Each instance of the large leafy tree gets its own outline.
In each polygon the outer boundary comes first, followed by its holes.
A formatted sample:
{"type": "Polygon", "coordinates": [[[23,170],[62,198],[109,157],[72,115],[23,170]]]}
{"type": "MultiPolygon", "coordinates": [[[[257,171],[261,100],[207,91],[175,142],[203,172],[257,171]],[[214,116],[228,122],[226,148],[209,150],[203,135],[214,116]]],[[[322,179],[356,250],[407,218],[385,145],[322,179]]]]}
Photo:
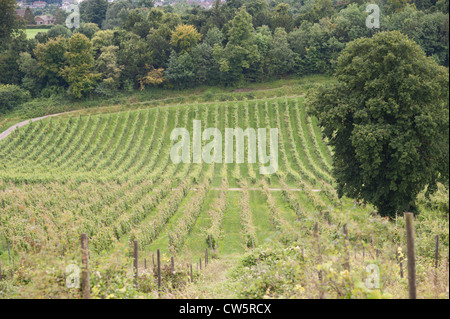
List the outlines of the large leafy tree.
{"type": "Polygon", "coordinates": [[[92,38],[94,34],[100,30],[100,29],[97,24],[93,23],[83,23],[80,28],[77,29],[77,32],[81,33],[88,37],[90,39],[92,38]]]}
{"type": "Polygon", "coordinates": [[[196,79],[198,83],[205,84],[213,85],[218,83],[220,79],[220,73],[219,66],[214,59],[213,54],[213,49],[208,43],[203,43],[192,49],[191,54],[195,67],[196,79]]]}
{"type": "Polygon", "coordinates": [[[106,16],[106,12],[108,8],[108,0],[87,0],[80,3],[80,17],[83,22],[89,22],[94,23],[101,26],[106,16]]]}
{"type": "Polygon", "coordinates": [[[253,24],[255,28],[265,25],[270,25],[271,21],[271,14],[269,10],[269,6],[267,1],[265,0],[249,0],[246,4],[246,9],[248,13],[252,16],[253,24]]]}
{"type": "Polygon", "coordinates": [[[0,40],[0,83],[9,84],[20,84],[21,78],[23,74],[19,69],[17,62],[18,57],[21,52],[31,51],[30,45],[30,41],[27,40],[24,32],[20,32],[8,39],[0,40]]]}
{"type": "Polygon", "coordinates": [[[62,75],[70,86],[71,95],[76,98],[80,98],[89,95],[96,87],[97,83],[101,76],[102,75],[94,71],[95,64],[92,45],[89,39],[84,35],[80,33],[76,33],[69,39],[68,46],[68,50],[65,55],[68,64],[62,70],[62,75]]]}
{"type": "Polygon", "coordinates": [[[42,90],[43,86],[43,81],[39,77],[39,66],[36,59],[33,58],[30,53],[26,52],[21,52],[17,61],[20,70],[25,75],[22,77],[21,86],[26,89],[35,96],[42,90]]]}
{"type": "Polygon", "coordinates": [[[119,48],[116,46],[107,46],[101,48],[101,53],[95,62],[95,66],[98,73],[102,74],[102,81],[97,88],[97,92],[107,95],[111,94],[118,88],[119,84],[119,80],[122,70],[125,68],[117,63],[117,52],[119,48]]]}
{"type": "Polygon", "coordinates": [[[103,28],[106,29],[110,28],[111,29],[115,27],[120,27],[128,14],[128,11],[133,8],[133,2],[130,0],[116,0],[109,5],[107,10],[105,14],[105,19],[103,22],[103,28]]]}
{"type": "Polygon", "coordinates": [[[13,0],[0,0],[0,75],[0,83],[11,84],[19,84],[23,73],[18,69],[17,59],[20,52],[29,50],[29,44],[23,29],[25,24],[23,20],[19,19],[15,10],[16,2],[13,0]]]}
{"type": "Polygon", "coordinates": [[[441,12],[437,12],[428,14],[422,11],[416,10],[413,6],[408,6],[400,12],[393,14],[386,19],[386,26],[387,30],[397,30],[410,37],[416,41],[424,50],[427,55],[431,56],[441,64],[448,67],[448,14],[444,14],[441,12]]]}
{"type": "Polygon", "coordinates": [[[346,195],[374,204],[381,215],[393,216],[397,212],[416,211],[415,201],[417,194],[427,187],[430,192],[434,190],[439,180],[448,185],[449,128],[448,87],[449,77],[448,70],[426,56],[422,49],[413,41],[398,31],[377,33],[374,37],[359,39],[348,44],[339,57],[336,70],[337,84],[320,87],[310,93],[307,99],[307,106],[312,114],[317,116],[324,133],[334,149],[333,159],[334,173],[338,186],[339,196],[346,195]]]}
{"type": "Polygon", "coordinates": [[[172,33],[170,42],[174,47],[180,55],[185,53],[190,52],[191,48],[195,47],[200,40],[201,39],[201,35],[196,29],[193,25],[189,25],[179,24],[172,33]]]}
{"type": "Polygon", "coordinates": [[[65,54],[67,50],[67,39],[58,36],[57,38],[51,39],[44,44],[40,43],[37,46],[34,50],[34,53],[36,57],[38,66],[37,73],[40,79],[49,86],[65,86],[66,83],[62,76],[61,70],[66,64],[66,58],[65,54]]]}
{"type": "Polygon", "coordinates": [[[289,11],[289,5],[284,3],[279,3],[274,9],[272,20],[272,28],[274,29],[279,28],[283,28],[288,32],[292,31],[292,30],[294,26],[294,20],[292,16],[289,11]]]}
{"type": "Polygon", "coordinates": [[[192,58],[187,52],[181,55],[177,55],[175,51],[172,51],[168,62],[168,66],[164,73],[166,78],[178,88],[185,88],[194,84],[195,74],[194,66],[192,58]]]}
{"type": "Polygon", "coordinates": [[[251,79],[255,77],[260,66],[260,56],[256,42],[255,31],[252,24],[252,16],[246,12],[245,7],[242,7],[231,22],[231,27],[228,34],[229,40],[225,48],[215,44],[214,51],[214,55],[216,60],[220,66],[220,70],[226,75],[227,81],[232,82],[238,81],[242,82],[246,79],[244,78],[251,79]]]}
{"type": "Polygon", "coordinates": [[[67,17],[69,13],[68,13],[64,10],[60,8],[56,8],[54,12],[55,22],[56,25],[63,24],[65,24],[66,17],[67,17]]]}
{"type": "Polygon", "coordinates": [[[277,76],[284,75],[292,71],[295,65],[295,57],[294,52],[290,49],[289,44],[287,38],[287,34],[284,28],[277,28],[275,31],[273,36],[271,50],[269,51],[270,67],[269,65],[270,74],[277,76]]]}
{"type": "Polygon", "coordinates": [[[121,81],[124,83],[128,83],[127,86],[135,86],[138,84],[138,80],[144,76],[147,72],[146,67],[152,60],[152,52],[148,43],[143,39],[131,32],[125,32],[122,30],[115,35],[115,41],[118,41],[119,49],[117,52],[117,64],[125,66],[121,74],[121,81]]]}
{"type": "Polygon", "coordinates": [[[54,38],[56,38],[60,36],[66,38],[70,38],[70,37],[72,34],[71,30],[66,27],[67,26],[61,25],[56,25],[52,27],[51,28],[46,34],[44,33],[46,35],[47,39],[54,38]]]}
{"type": "Polygon", "coordinates": [[[19,28],[20,24],[15,11],[16,1],[12,0],[0,0],[0,46],[2,42],[9,38],[12,33],[19,28]]]}
{"type": "Polygon", "coordinates": [[[35,18],[33,13],[29,7],[25,8],[24,19],[28,25],[32,25],[36,24],[35,20],[33,19],[35,18]]]}

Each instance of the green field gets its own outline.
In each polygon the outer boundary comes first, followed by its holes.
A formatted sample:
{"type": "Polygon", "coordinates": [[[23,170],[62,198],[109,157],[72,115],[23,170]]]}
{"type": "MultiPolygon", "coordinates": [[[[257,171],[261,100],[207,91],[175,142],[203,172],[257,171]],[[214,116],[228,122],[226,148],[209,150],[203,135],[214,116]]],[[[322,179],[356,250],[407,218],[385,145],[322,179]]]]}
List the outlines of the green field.
{"type": "MultiPolygon", "coordinates": [[[[340,201],[335,190],[331,170],[332,151],[323,140],[315,119],[308,116],[301,96],[163,106],[105,114],[46,119],[27,125],[0,142],[0,229],[3,243],[0,248],[3,269],[17,271],[19,264],[53,265],[56,274],[23,272],[22,277],[12,279],[12,289],[5,289],[4,296],[79,296],[57,283],[67,264],[79,259],[79,235],[85,232],[89,235],[92,266],[103,274],[122,271],[123,282],[115,286],[96,277],[91,280],[96,289],[93,295],[118,297],[119,288],[132,284],[132,277],[124,271],[130,267],[130,240],[138,240],[141,266],[150,261],[157,248],[163,253],[163,262],[167,264],[169,256],[175,256],[178,266],[197,262],[207,247],[213,255],[212,266],[202,275],[229,282],[232,288],[200,280],[194,285],[182,288],[185,294],[200,297],[262,297],[252,290],[253,281],[242,287],[250,275],[243,269],[239,280],[233,281],[227,272],[243,257],[255,250],[256,256],[265,249],[274,250],[287,265],[297,260],[293,271],[302,281],[280,292],[270,291],[258,293],[278,296],[317,297],[317,289],[314,225],[319,224],[324,266],[330,274],[327,294],[331,297],[342,297],[336,285],[346,291],[363,280],[367,263],[376,263],[383,271],[383,289],[373,296],[361,288],[351,290],[356,297],[406,297],[405,278],[400,278],[396,256],[397,247],[404,247],[404,222],[401,216],[395,221],[383,220],[370,206],[347,199],[340,201]],[[279,169],[275,174],[266,176],[259,173],[259,164],[174,164],[169,157],[173,143],[170,139],[171,130],[181,126],[192,133],[193,120],[201,120],[202,128],[215,127],[223,132],[225,128],[279,128],[279,169]],[[346,223],[348,228],[352,271],[351,277],[342,272],[343,248],[342,227],[346,223]],[[33,285],[46,285],[52,286],[51,292],[36,290],[33,285]],[[294,250],[295,258],[282,252],[284,246],[294,250]],[[13,262],[8,259],[8,246],[12,250],[13,262]],[[35,253],[37,248],[47,251],[44,255],[35,253]],[[208,237],[214,243],[209,248],[208,237]]],[[[434,236],[439,234],[443,241],[441,255],[448,254],[448,219],[443,219],[436,204],[449,199],[420,200],[422,215],[417,221],[417,252],[420,262],[419,291],[427,296],[449,297],[444,288],[434,291],[429,283],[433,261],[434,236]]],[[[150,289],[132,293],[154,298],[154,283],[151,277],[150,289]]],[[[166,287],[168,297],[177,296],[180,290],[166,287]]]]}
{"type": "Polygon", "coordinates": [[[26,29],[26,34],[28,39],[33,39],[39,32],[43,32],[44,33],[48,32],[49,29],[26,29]]]}

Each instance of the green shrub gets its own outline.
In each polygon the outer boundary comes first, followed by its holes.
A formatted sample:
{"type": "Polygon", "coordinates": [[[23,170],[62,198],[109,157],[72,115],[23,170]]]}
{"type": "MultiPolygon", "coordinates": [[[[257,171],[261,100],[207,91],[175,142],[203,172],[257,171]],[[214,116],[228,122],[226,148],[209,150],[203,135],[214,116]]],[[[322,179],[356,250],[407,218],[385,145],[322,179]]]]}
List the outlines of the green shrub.
{"type": "Polygon", "coordinates": [[[17,107],[26,101],[30,98],[30,93],[16,85],[12,85],[6,84],[8,85],[0,85],[0,113],[11,110],[17,107]]]}

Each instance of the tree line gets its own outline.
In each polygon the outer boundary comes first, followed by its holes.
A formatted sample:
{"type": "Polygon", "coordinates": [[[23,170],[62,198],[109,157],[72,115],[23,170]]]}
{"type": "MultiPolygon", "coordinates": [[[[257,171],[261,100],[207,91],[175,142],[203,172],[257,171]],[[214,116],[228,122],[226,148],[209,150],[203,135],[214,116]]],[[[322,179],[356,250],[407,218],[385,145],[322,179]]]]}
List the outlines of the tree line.
{"type": "Polygon", "coordinates": [[[241,85],[294,74],[333,74],[338,57],[347,44],[359,38],[370,38],[378,32],[397,30],[417,42],[425,53],[441,65],[448,67],[448,0],[388,0],[378,1],[381,12],[380,29],[367,29],[365,22],[368,15],[365,1],[299,0],[269,1],[263,0],[229,0],[223,4],[218,0],[209,10],[194,6],[182,10],[176,6],[153,7],[152,0],[120,0],[109,3],[105,0],[86,0],[80,4],[81,28],[70,30],[62,24],[52,27],[48,32],[39,34],[33,39],[26,39],[24,24],[15,17],[14,0],[0,0],[0,110],[11,109],[29,98],[66,95],[77,100],[97,95],[112,96],[121,91],[163,86],[181,89],[198,85],[241,85]]]}

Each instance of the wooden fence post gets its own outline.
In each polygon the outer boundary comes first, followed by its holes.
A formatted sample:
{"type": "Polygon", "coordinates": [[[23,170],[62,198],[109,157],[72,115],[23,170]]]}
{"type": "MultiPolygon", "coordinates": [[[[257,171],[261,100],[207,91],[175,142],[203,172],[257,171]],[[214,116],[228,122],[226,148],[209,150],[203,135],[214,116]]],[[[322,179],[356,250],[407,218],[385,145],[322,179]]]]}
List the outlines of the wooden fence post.
{"type": "Polygon", "coordinates": [[[0,264],[0,280],[2,280],[2,274],[1,261],[0,264]]]}
{"type": "Polygon", "coordinates": [[[200,270],[202,270],[202,261],[200,256],[199,261],[200,270]]]}
{"type": "Polygon", "coordinates": [[[193,268],[191,263],[190,265],[190,272],[191,284],[193,281],[193,268]]]}
{"type": "Polygon", "coordinates": [[[82,291],[83,299],[90,299],[90,285],[89,264],[89,253],[88,238],[87,234],[81,234],[80,239],[81,237],[81,242],[82,264],[82,291]]]}
{"type": "Polygon", "coordinates": [[[161,250],[157,249],[157,268],[158,284],[158,289],[160,289],[161,285],[161,274],[160,255],[160,251],[161,250]]]}
{"type": "Polygon", "coordinates": [[[171,260],[171,270],[173,274],[175,270],[174,262],[174,258],[172,255],[171,260]]]}
{"type": "Polygon", "coordinates": [[[205,269],[206,269],[208,262],[208,250],[206,247],[205,252],[205,269]]]}
{"type": "Polygon", "coordinates": [[[437,292],[438,286],[438,275],[439,257],[439,235],[436,235],[435,246],[435,268],[434,281],[434,285],[437,292]]]}
{"type": "Polygon", "coordinates": [[[409,299],[416,299],[417,295],[416,294],[416,270],[415,257],[414,236],[413,213],[405,213],[406,226],[407,246],[407,251],[408,271],[408,275],[409,299]]]}
{"type": "Polygon", "coordinates": [[[136,239],[133,243],[133,258],[134,268],[135,274],[134,272],[135,283],[137,287],[138,281],[138,274],[139,270],[138,257],[138,242],[136,239]]]}

